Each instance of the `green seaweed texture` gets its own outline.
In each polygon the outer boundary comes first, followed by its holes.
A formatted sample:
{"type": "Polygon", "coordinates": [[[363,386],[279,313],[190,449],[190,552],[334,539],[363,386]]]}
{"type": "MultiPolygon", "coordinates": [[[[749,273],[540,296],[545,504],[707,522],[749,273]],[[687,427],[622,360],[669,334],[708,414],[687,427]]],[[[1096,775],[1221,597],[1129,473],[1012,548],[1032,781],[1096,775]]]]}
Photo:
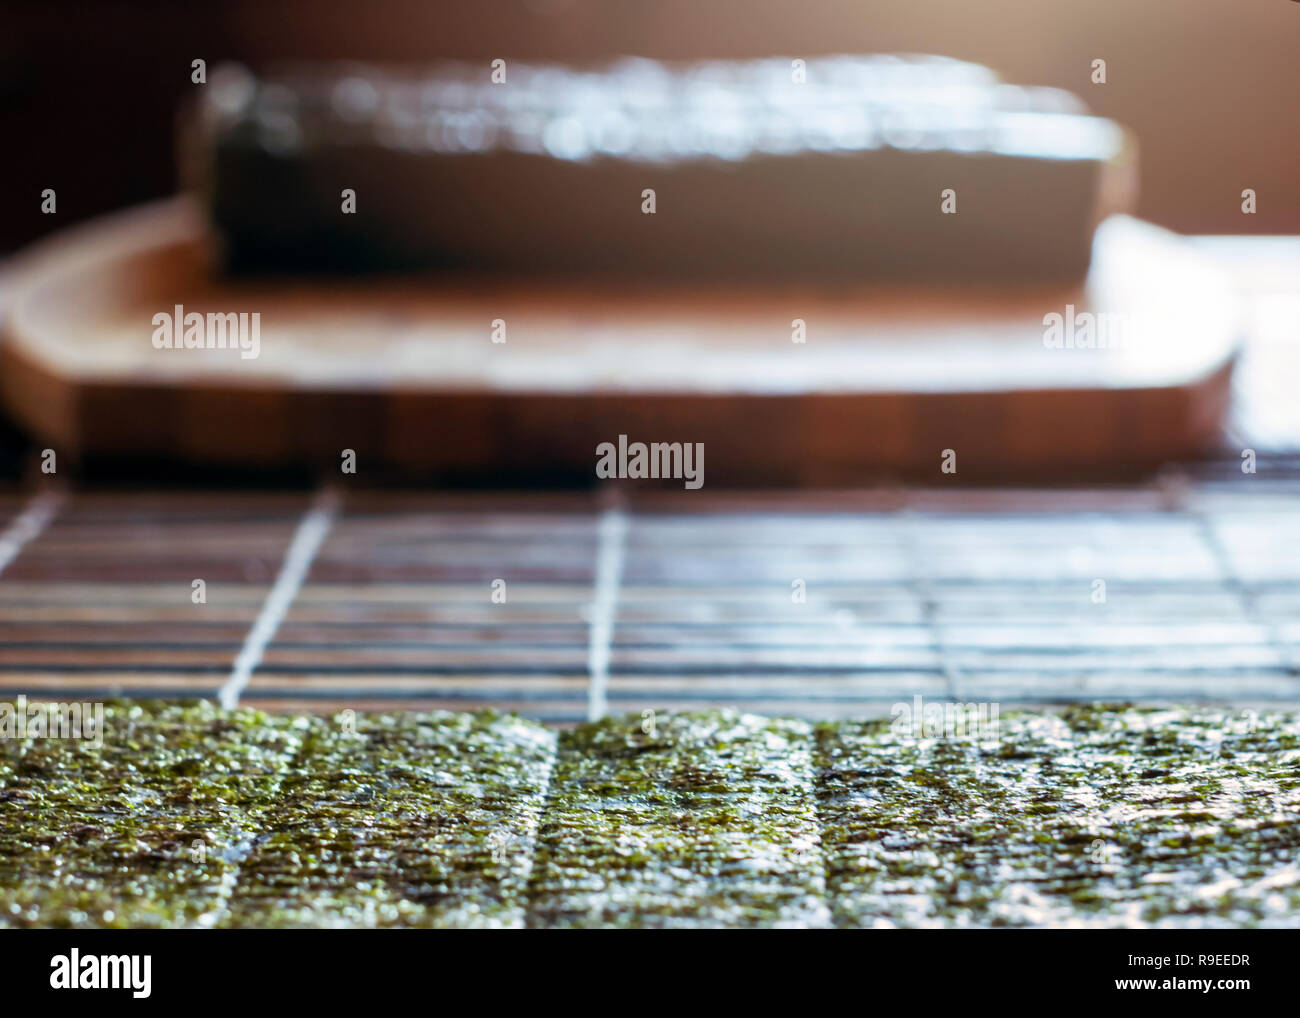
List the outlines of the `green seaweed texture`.
{"type": "Polygon", "coordinates": [[[1146,709],[1103,705],[1003,716],[993,737],[914,738],[880,722],[810,722],[725,711],[618,717],[558,732],[514,716],[495,713],[345,714],[331,718],[278,716],[211,705],[117,701],[106,705],[104,743],[48,738],[0,739],[0,927],[337,927],[1300,926],[1300,721],[1291,715],[1194,708],[1146,709]]]}

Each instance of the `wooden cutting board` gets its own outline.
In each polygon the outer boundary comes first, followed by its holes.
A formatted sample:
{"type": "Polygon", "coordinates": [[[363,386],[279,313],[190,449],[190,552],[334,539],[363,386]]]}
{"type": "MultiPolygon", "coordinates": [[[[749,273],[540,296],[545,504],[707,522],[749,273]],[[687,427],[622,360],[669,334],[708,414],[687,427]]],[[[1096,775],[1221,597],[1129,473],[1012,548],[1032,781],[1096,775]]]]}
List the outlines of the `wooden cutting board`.
{"type": "Polygon", "coordinates": [[[52,237],[11,264],[1,290],[0,395],[8,412],[37,438],[68,457],[135,455],[240,465],[304,464],[336,470],[344,448],[356,451],[359,472],[382,467],[431,476],[595,476],[596,445],[606,441],[704,442],[707,483],[854,483],[881,471],[939,477],[944,450],[955,450],[958,476],[1063,476],[1095,466],[1146,465],[1195,453],[1217,442],[1239,338],[1230,284],[1181,237],[1119,216],[1101,224],[1087,289],[698,287],[447,277],[388,280],[231,280],[215,271],[217,248],[196,207],[179,199],[135,209],[52,237]],[[187,312],[260,314],[259,356],[247,360],[231,349],[154,349],[155,314],[187,312]],[[1053,313],[1072,340],[1083,336],[1084,311],[1103,314],[1120,348],[1056,348],[1048,342],[1053,313]]]}

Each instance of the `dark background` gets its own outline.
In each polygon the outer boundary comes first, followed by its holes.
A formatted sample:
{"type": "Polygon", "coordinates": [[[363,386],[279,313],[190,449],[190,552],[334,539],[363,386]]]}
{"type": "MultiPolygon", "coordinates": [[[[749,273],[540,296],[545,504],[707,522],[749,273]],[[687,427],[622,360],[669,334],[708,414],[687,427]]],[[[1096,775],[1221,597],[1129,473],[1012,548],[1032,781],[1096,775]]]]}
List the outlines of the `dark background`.
{"type": "Polygon", "coordinates": [[[176,105],[191,89],[190,60],[239,59],[255,66],[282,58],[353,58],[413,62],[439,57],[585,60],[627,53],[667,58],[812,55],[850,51],[929,51],[987,63],[1012,82],[1066,87],[1081,94],[1096,112],[1115,117],[1136,130],[1141,149],[1141,216],[1186,232],[1300,233],[1300,3],[1289,0],[763,0],[315,0],[238,0],[193,5],[178,0],[10,1],[0,5],[0,135],[5,141],[0,177],[6,213],[0,217],[0,253],[49,232],[55,224],[38,210],[42,188],[58,190],[58,225],[174,191],[174,126],[176,105]],[[1259,214],[1242,215],[1240,193],[1249,186],[1258,192],[1259,214]],[[1108,84],[1090,83],[1092,59],[1108,61],[1108,84]]]}

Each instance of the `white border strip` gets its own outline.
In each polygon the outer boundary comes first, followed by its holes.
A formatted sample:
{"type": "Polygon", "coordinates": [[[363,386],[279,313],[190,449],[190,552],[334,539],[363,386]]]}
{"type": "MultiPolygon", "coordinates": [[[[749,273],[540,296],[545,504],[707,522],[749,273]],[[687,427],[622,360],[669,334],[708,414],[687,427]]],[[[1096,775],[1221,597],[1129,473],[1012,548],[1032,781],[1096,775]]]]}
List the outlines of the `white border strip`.
{"type": "Polygon", "coordinates": [[[22,511],[0,535],[0,574],[6,569],[27,545],[41,534],[61,508],[65,500],[63,492],[55,490],[45,490],[34,495],[22,511]]]}
{"type": "Polygon", "coordinates": [[[599,522],[593,598],[590,617],[588,652],[588,720],[595,721],[603,717],[608,709],[606,696],[613,632],[622,577],[628,518],[620,508],[610,507],[602,512],[599,522]]]}
{"type": "Polygon", "coordinates": [[[324,539],[331,528],[338,510],[339,499],[336,491],[326,488],[317,493],[309,509],[300,522],[286,554],[277,578],[233,663],[231,674],[218,692],[220,703],[225,709],[234,709],[297,594],[324,539]]]}

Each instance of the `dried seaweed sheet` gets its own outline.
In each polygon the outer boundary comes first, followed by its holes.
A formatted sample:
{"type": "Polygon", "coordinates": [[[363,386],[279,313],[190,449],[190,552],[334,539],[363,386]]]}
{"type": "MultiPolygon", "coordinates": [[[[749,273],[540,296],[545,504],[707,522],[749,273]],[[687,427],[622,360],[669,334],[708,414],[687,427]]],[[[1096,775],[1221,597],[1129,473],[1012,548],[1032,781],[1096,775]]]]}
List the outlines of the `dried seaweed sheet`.
{"type": "Polygon", "coordinates": [[[812,728],[806,723],[723,711],[658,717],[648,725],[642,717],[612,718],[563,734],[539,846],[529,919],[531,924],[550,926],[816,926],[829,924],[815,805],[812,728]]]}
{"type": "Polygon", "coordinates": [[[899,737],[886,723],[839,723],[819,727],[819,807],[834,919],[841,926],[1213,926],[1294,925],[1300,922],[1300,731],[1294,718],[1216,711],[1077,707],[1058,715],[1021,715],[1002,720],[996,739],[899,737]]]}
{"type": "Polygon", "coordinates": [[[1002,717],[997,733],[923,738],[878,722],[809,723],[726,711],[612,718],[561,733],[497,712],[289,717],[197,704],[112,702],[102,746],[74,739],[0,739],[0,926],[1194,926],[1300,926],[1300,720],[1290,715],[1188,708],[1157,710],[1098,706],[1002,717]]]}
{"type": "Polygon", "coordinates": [[[232,925],[281,926],[462,926],[517,927],[523,924],[525,890],[533,859],[533,843],[554,754],[554,733],[517,718],[486,713],[360,717],[353,732],[344,723],[310,725],[298,768],[282,784],[280,800],[242,869],[239,895],[229,920],[232,925]]]}
{"type": "Polygon", "coordinates": [[[80,739],[24,739],[14,761],[14,777],[0,795],[0,924],[38,926],[205,926],[217,922],[232,892],[242,849],[260,828],[259,814],[273,802],[299,742],[294,728],[249,711],[224,712],[209,704],[159,705],[118,702],[106,706],[103,747],[80,739]]]}

